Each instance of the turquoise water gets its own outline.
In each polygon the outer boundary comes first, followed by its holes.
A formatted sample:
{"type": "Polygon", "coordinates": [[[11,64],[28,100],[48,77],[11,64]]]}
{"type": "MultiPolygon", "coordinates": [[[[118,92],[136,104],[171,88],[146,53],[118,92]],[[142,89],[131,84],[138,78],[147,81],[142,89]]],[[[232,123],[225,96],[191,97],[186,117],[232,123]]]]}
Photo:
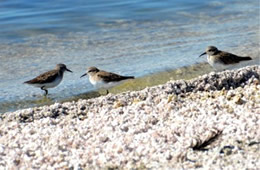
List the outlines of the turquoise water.
{"type": "Polygon", "coordinates": [[[243,55],[259,56],[260,5],[258,0],[223,1],[225,0],[214,1],[200,0],[196,1],[188,0],[168,0],[163,1],[147,0],[82,0],[78,1],[50,0],[42,1],[22,0],[0,1],[0,107],[0,112],[11,111],[23,108],[43,104],[35,101],[42,100],[42,91],[22,83],[34,77],[39,74],[55,67],[56,63],[65,63],[74,74],[66,73],[63,81],[58,87],[49,90],[51,101],[58,101],[93,90],[88,80],[79,78],[88,66],[96,66],[102,69],[126,75],[132,75],[139,77],[168,69],[172,69],[205,61],[205,59],[196,57],[209,45],[215,45],[221,49],[243,55]]]}

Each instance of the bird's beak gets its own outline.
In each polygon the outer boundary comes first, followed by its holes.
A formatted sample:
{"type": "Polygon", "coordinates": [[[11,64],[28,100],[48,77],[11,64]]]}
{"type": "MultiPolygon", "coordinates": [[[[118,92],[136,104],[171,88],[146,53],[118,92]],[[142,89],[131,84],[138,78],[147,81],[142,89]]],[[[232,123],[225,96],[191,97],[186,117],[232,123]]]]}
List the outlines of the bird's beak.
{"type": "Polygon", "coordinates": [[[66,71],[71,72],[72,72],[72,71],[66,68],[66,71]]]}
{"type": "Polygon", "coordinates": [[[199,56],[200,57],[206,54],[206,52],[203,53],[199,56]]]}
{"type": "Polygon", "coordinates": [[[87,73],[84,74],[80,77],[81,78],[87,75],[87,73]]]}

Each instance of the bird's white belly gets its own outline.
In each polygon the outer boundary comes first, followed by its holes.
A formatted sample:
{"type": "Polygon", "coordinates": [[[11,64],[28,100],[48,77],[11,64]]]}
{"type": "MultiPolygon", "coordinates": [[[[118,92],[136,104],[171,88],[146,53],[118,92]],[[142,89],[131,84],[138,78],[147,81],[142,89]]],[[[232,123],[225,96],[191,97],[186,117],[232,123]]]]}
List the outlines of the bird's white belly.
{"type": "Polygon", "coordinates": [[[89,77],[89,80],[92,85],[96,86],[98,83],[99,82],[95,80],[91,77],[89,77]]]}
{"type": "Polygon", "coordinates": [[[216,60],[213,60],[215,59],[211,56],[208,56],[207,59],[209,64],[217,71],[229,70],[241,68],[249,65],[253,65],[255,64],[255,60],[241,61],[239,63],[229,64],[225,64],[216,60]]]}
{"type": "Polygon", "coordinates": [[[63,78],[58,76],[53,82],[40,84],[32,84],[33,86],[38,87],[43,87],[44,85],[44,89],[53,88],[57,86],[59,83],[60,85],[60,83],[62,79],[63,78]]]}
{"type": "Polygon", "coordinates": [[[118,84],[117,82],[113,82],[107,83],[101,80],[97,81],[90,77],[89,80],[91,84],[98,88],[106,88],[106,89],[114,86],[118,84]]]}
{"type": "Polygon", "coordinates": [[[215,70],[220,71],[228,69],[230,66],[231,65],[226,65],[223,63],[217,61],[212,58],[214,57],[208,56],[207,58],[208,62],[215,70]]]}

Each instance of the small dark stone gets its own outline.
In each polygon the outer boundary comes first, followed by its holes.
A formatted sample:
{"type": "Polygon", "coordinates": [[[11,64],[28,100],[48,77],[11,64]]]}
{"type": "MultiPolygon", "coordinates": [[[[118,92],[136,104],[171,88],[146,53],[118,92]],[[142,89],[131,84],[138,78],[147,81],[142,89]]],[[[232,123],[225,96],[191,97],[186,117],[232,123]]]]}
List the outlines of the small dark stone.
{"type": "Polygon", "coordinates": [[[152,125],[155,125],[160,121],[154,117],[154,119],[153,117],[151,121],[152,125]]]}
{"type": "Polygon", "coordinates": [[[171,160],[173,158],[172,155],[169,154],[166,158],[167,160],[171,160]]]}
{"type": "Polygon", "coordinates": [[[36,155],[34,151],[30,150],[27,150],[26,152],[27,156],[31,157],[32,155],[32,157],[36,155]]]}
{"type": "Polygon", "coordinates": [[[256,145],[260,144],[260,142],[252,141],[254,142],[251,142],[247,145],[250,146],[256,145]]]}
{"type": "Polygon", "coordinates": [[[108,141],[110,139],[107,137],[102,137],[101,136],[100,141],[104,143],[108,141]]]}
{"type": "Polygon", "coordinates": [[[12,162],[17,166],[20,164],[20,160],[18,159],[16,159],[12,162]]]}
{"type": "Polygon", "coordinates": [[[123,111],[119,111],[119,115],[120,113],[121,115],[125,113],[123,111]]]}
{"type": "Polygon", "coordinates": [[[84,105],[80,107],[80,110],[85,110],[86,108],[84,105]]]}
{"type": "Polygon", "coordinates": [[[129,128],[126,126],[125,126],[121,128],[122,131],[127,132],[128,132],[129,128]]]}
{"type": "Polygon", "coordinates": [[[232,150],[236,147],[235,146],[229,145],[228,146],[224,146],[220,151],[220,155],[221,154],[229,155],[232,154],[232,150]]]}

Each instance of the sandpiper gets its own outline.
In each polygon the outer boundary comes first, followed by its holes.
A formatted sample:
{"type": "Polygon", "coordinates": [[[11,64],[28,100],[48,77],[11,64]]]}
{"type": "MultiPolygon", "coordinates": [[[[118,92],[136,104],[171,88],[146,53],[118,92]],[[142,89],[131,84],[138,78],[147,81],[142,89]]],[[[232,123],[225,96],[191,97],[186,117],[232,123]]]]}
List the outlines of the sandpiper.
{"type": "Polygon", "coordinates": [[[38,87],[42,88],[40,89],[45,91],[45,95],[49,94],[48,93],[48,88],[53,88],[57,86],[62,80],[63,79],[63,75],[65,71],[72,72],[72,71],[67,68],[65,64],[57,64],[55,69],[44,73],[31,80],[24,82],[24,83],[37,87],[38,87]]]}
{"type": "Polygon", "coordinates": [[[241,61],[250,60],[252,60],[252,58],[247,56],[248,57],[243,57],[239,56],[223,51],[218,50],[215,46],[208,46],[206,50],[206,52],[202,53],[199,57],[203,56],[203,55],[207,54],[207,58],[208,62],[214,69],[218,71],[222,71],[228,69],[236,67],[241,61]]]}
{"type": "Polygon", "coordinates": [[[109,93],[108,88],[113,86],[119,83],[124,80],[130,79],[134,79],[134,76],[123,76],[113,73],[104,71],[99,69],[95,67],[90,67],[86,70],[88,71],[80,77],[83,77],[89,74],[89,80],[91,83],[93,85],[97,87],[102,87],[106,89],[107,94],[109,93]]]}

